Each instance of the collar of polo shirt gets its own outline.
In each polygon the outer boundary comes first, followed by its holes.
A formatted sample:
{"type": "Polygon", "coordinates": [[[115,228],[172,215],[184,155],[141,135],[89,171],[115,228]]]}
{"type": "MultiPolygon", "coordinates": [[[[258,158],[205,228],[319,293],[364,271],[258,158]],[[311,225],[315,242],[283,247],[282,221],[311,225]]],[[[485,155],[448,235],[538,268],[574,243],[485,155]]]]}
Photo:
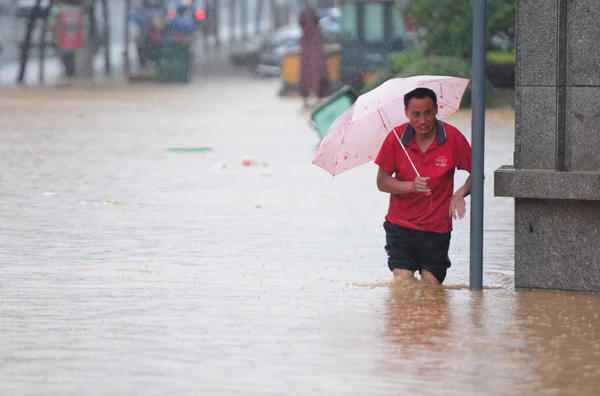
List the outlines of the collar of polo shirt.
{"type": "MultiPolygon", "coordinates": [[[[410,146],[412,139],[414,135],[414,128],[408,123],[401,137],[401,141],[404,146],[410,146]]],[[[447,137],[445,129],[441,120],[437,120],[437,126],[436,143],[439,145],[445,142],[447,137]]]]}

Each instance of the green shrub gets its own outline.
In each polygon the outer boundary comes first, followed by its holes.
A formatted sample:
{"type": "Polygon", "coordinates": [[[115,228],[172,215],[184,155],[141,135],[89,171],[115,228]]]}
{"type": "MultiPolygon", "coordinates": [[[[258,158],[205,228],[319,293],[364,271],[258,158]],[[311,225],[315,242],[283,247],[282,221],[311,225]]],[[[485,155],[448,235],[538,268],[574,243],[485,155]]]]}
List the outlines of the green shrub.
{"type": "Polygon", "coordinates": [[[496,51],[494,52],[488,52],[487,57],[488,64],[489,63],[515,63],[516,61],[516,55],[514,51],[509,52],[503,51],[496,51]]]}
{"type": "MultiPolygon", "coordinates": [[[[423,44],[426,55],[445,56],[468,58],[472,57],[473,27],[473,0],[403,0],[397,2],[400,6],[402,12],[408,13],[414,17],[418,25],[427,32],[423,39],[423,44]]],[[[517,0],[487,0],[487,13],[486,34],[488,42],[497,33],[504,33],[511,37],[515,27],[515,12],[517,0]]]]}
{"type": "Polygon", "coordinates": [[[423,54],[421,50],[416,49],[414,50],[408,50],[397,52],[393,52],[388,55],[386,66],[377,72],[377,76],[375,80],[362,88],[361,93],[367,92],[377,87],[386,81],[396,76],[403,71],[406,67],[422,58],[423,54]]]}
{"type": "MultiPolygon", "coordinates": [[[[470,62],[459,58],[449,57],[441,57],[431,56],[412,63],[406,67],[397,77],[408,77],[418,75],[433,75],[458,77],[472,79],[471,65],[470,62]]],[[[471,108],[471,93],[472,83],[469,83],[466,89],[461,103],[461,107],[466,108],[471,108]]],[[[492,88],[491,83],[486,79],[485,99],[486,107],[490,102],[490,95],[492,88]]]]}
{"type": "Polygon", "coordinates": [[[385,68],[378,71],[375,79],[371,82],[363,86],[360,91],[360,94],[363,94],[376,88],[383,83],[392,78],[397,74],[393,72],[391,68],[385,68]]]}
{"type": "Polygon", "coordinates": [[[388,55],[388,60],[395,75],[396,74],[401,73],[405,68],[409,66],[413,63],[422,59],[424,55],[422,51],[418,49],[411,50],[407,50],[399,52],[393,52],[388,55]]]}

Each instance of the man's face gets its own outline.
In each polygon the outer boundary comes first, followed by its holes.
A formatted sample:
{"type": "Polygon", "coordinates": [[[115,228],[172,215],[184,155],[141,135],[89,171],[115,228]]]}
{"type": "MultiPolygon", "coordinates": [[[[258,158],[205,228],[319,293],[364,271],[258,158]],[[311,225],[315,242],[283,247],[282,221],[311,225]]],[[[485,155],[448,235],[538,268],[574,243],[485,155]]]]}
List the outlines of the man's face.
{"type": "Polygon", "coordinates": [[[404,110],[410,124],[414,129],[416,134],[423,135],[427,135],[432,131],[436,124],[437,107],[434,104],[431,98],[427,97],[422,99],[413,98],[409,100],[408,107],[404,110]]]}

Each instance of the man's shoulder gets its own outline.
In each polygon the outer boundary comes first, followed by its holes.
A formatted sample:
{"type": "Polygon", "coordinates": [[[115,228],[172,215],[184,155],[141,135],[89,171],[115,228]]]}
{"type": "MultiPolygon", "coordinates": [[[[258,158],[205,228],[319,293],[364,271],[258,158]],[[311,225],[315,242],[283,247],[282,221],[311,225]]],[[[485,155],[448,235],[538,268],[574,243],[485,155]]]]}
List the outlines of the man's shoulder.
{"type": "Polygon", "coordinates": [[[447,134],[462,134],[460,130],[456,127],[453,125],[446,122],[442,121],[442,125],[443,125],[445,130],[447,134]]]}
{"type": "Polygon", "coordinates": [[[451,124],[442,121],[442,124],[444,128],[446,134],[446,138],[454,140],[457,138],[462,139],[466,139],[466,136],[456,127],[451,124]]]}
{"type": "Polygon", "coordinates": [[[388,140],[397,141],[398,138],[401,138],[402,135],[410,123],[406,122],[401,124],[394,127],[392,131],[388,132],[387,136],[386,134],[386,139],[388,140]]]}

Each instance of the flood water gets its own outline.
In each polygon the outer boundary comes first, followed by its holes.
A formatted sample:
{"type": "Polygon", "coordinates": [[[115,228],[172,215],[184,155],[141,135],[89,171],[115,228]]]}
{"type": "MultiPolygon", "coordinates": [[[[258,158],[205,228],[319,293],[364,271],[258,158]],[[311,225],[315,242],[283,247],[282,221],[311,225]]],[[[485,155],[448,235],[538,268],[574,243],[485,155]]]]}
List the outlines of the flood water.
{"type": "MultiPolygon", "coordinates": [[[[388,198],[374,187],[375,165],[368,164],[334,178],[310,164],[317,140],[296,100],[276,98],[277,82],[239,78],[222,81],[203,80],[188,86],[143,86],[0,93],[0,235],[2,242],[0,290],[0,395],[516,395],[597,395],[600,383],[600,296],[592,294],[513,290],[513,205],[510,199],[493,197],[493,169],[512,162],[514,112],[490,111],[487,118],[484,291],[469,292],[469,218],[456,222],[450,255],[453,262],[444,288],[425,287],[418,282],[392,283],[386,264],[382,224],[388,198]],[[177,152],[168,148],[208,147],[213,151],[177,152]],[[240,159],[251,154],[261,165],[245,167],[240,159]]],[[[453,115],[451,121],[470,137],[470,113],[453,115]]]]}

